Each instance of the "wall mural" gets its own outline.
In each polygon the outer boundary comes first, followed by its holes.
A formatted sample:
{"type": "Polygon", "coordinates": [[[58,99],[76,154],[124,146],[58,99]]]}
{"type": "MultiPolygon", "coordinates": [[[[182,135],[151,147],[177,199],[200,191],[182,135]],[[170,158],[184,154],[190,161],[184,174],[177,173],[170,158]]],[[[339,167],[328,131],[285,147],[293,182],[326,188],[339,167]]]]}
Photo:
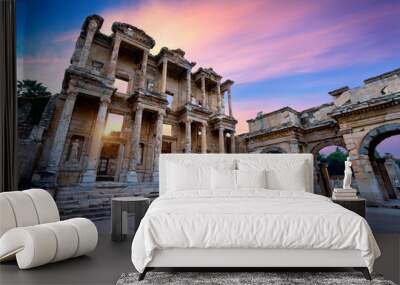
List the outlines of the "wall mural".
{"type": "MultiPolygon", "coordinates": [[[[49,2],[40,9],[27,0],[18,3],[18,81],[20,188],[40,187],[66,194],[57,196],[62,216],[74,215],[85,207],[71,209],[62,200],[92,199],[91,205],[104,203],[100,198],[88,198],[90,193],[108,190],[116,195],[131,194],[156,197],[158,193],[158,158],[161,153],[314,153],[314,188],[316,193],[330,196],[334,188],[342,186],[346,158],[351,162],[351,186],[373,206],[400,209],[400,83],[399,54],[392,52],[396,36],[388,37],[383,33],[377,33],[376,41],[387,43],[378,47],[371,44],[367,52],[358,43],[368,41],[370,32],[392,26],[400,27],[394,17],[388,17],[390,10],[385,10],[386,16],[373,25],[366,22],[360,13],[360,23],[353,23],[343,30],[335,20],[317,15],[304,3],[307,16],[298,11],[283,9],[278,1],[269,9],[262,9],[263,3],[237,4],[259,11],[272,10],[279,14],[275,31],[260,31],[258,22],[249,21],[247,26],[231,19],[248,18],[243,9],[226,11],[224,21],[212,15],[205,22],[170,15],[171,5],[200,19],[205,8],[198,3],[157,2],[151,7],[130,5],[121,9],[123,3],[93,3],[93,9],[73,10],[74,17],[59,17],[60,8],[49,2]],[[170,21],[164,28],[153,17],[150,9],[159,9],[170,21]],[[293,13],[302,24],[298,26],[283,22],[287,13],[293,13]],[[184,27],[190,25],[196,37],[189,37],[184,27]],[[328,26],[337,31],[325,35],[323,28],[328,26]],[[346,33],[353,29],[360,32],[356,36],[348,37],[346,33]],[[311,18],[320,20],[320,25],[308,25],[311,18]],[[341,35],[333,44],[330,38],[333,33],[341,35]],[[367,54],[382,54],[371,62],[367,54]],[[299,36],[285,37],[296,28],[299,36]],[[305,29],[316,26],[311,34],[305,29]],[[261,35],[269,40],[257,40],[261,35]],[[47,19],[42,13],[53,15],[47,19]],[[341,38],[351,38],[349,43],[341,38]],[[300,47],[293,50],[289,46],[300,47]]],[[[367,8],[378,18],[377,9],[387,9],[383,5],[367,8]]],[[[356,15],[344,14],[344,24],[356,15]]],[[[206,1],[211,8],[218,8],[216,3],[206,1]]],[[[78,5],[76,1],[70,1],[68,5],[78,5]]]]}

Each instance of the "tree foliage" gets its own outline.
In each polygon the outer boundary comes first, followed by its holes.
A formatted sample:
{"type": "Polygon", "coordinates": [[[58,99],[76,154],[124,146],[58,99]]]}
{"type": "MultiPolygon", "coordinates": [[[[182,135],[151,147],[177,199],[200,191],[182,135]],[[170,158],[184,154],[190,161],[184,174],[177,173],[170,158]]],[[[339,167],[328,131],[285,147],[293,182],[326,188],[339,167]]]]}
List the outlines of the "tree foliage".
{"type": "Polygon", "coordinates": [[[28,80],[17,81],[17,91],[18,97],[30,98],[47,97],[52,96],[51,92],[48,91],[46,85],[45,87],[42,83],[35,81],[37,80],[30,80],[26,79],[28,80]]]}
{"type": "Polygon", "coordinates": [[[344,175],[345,164],[343,163],[345,162],[347,158],[347,154],[338,147],[337,147],[335,151],[325,156],[321,154],[318,154],[317,159],[318,161],[322,162],[326,162],[328,165],[328,171],[331,176],[334,175],[344,175]]]}

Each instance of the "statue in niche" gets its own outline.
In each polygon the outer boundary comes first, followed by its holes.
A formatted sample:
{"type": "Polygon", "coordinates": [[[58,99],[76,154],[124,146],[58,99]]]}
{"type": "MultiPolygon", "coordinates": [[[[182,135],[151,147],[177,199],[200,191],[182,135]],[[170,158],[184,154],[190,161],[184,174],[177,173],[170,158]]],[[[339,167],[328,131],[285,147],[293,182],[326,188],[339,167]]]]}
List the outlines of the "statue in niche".
{"type": "Polygon", "coordinates": [[[151,92],[153,92],[155,88],[154,89],[155,85],[154,81],[150,80],[147,82],[147,90],[151,92]]]}
{"type": "Polygon", "coordinates": [[[353,189],[351,188],[352,172],[352,168],[351,170],[352,162],[350,161],[350,157],[347,157],[347,159],[345,162],[345,167],[343,183],[343,189],[353,189]]]}
{"type": "Polygon", "coordinates": [[[74,163],[78,163],[79,161],[79,157],[80,141],[78,138],[74,138],[76,139],[71,142],[71,146],[70,153],[68,158],[68,162],[74,163]]]}

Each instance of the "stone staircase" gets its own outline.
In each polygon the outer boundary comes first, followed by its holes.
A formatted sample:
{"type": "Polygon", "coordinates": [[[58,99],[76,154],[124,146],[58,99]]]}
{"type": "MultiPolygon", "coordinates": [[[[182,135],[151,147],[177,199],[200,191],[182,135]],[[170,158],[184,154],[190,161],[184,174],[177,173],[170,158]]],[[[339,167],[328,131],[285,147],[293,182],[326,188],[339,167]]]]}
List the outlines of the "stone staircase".
{"type": "Polygon", "coordinates": [[[59,187],[55,194],[55,199],[60,213],[61,219],[67,219],[77,217],[85,217],[94,221],[99,220],[108,219],[111,215],[111,199],[115,197],[138,196],[143,196],[153,198],[158,197],[158,184],[150,183],[143,183],[128,186],[122,183],[108,182],[102,182],[90,186],[78,185],[66,187],[59,187]]]}

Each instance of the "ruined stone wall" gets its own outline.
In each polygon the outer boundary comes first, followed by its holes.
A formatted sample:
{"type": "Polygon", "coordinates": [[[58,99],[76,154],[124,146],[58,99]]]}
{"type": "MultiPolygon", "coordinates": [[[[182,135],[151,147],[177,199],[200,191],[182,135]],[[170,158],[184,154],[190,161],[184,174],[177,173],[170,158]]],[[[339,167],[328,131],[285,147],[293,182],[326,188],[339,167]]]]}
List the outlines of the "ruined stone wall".
{"type": "Polygon", "coordinates": [[[374,98],[378,98],[393,93],[400,92],[400,70],[388,77],[380,79],[379,78],[369,83],[367,79],[366,82],[363,86],[351,89],[345,92],[336,98],[334,102],[336,106],[341,106],[349,101],[353,104],[360,102],[366,101],[374,98]]]}
{"type": "Polygon", "coordinates": [[[336,106],[332,103],[328,104],[324,104],[320,106],[306,110],[302,111],[300,115],[302,125],[306,127],[311,127],[314,125],[324,121],[334,121],[329,115],[329,113],[333,111],[335,107],[336,106]]]}

